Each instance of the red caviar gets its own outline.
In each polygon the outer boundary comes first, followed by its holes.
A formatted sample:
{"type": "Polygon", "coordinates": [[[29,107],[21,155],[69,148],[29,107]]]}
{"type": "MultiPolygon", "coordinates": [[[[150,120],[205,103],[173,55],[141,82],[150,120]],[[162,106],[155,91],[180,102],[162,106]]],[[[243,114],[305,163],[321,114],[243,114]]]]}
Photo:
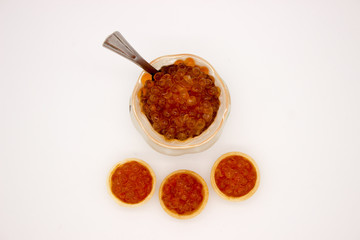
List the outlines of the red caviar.
{"type": "Polygon", "coordinates": [[[146,167],[139,163],[135,161],[131,161],[123,164],[116,168],[114,172],[111,177],[111,190],[114,195],[120,200],[125,203],[131,204],[135,204],[140,202],[144,200],[148,196],[152,190],[153,186],[153,178],[150,172],[146,167]]]}
{"type": "Polygon", "coordinates": [[[254,187],[257,179],[257,173],[255,168],[249,160],[242,156],[237,155],[233,155],[227,157],[220,161],[218,165],[215,170],[215,174],[214,178],[217,186],[221,192],[230,197],[240,197],[245,195],[251,191],[254,187]]]}
{"type": "Polygon", "coordinates": [[[162,194],[161,199],[168,210],[169,209],[171,211],[181,215],[187,215],[191,214],[196,211],[200,207],[204,200],[204,193],[203,189],[204,187],[200,181],[195,177],[190,174],[184,173],[178,173],[169,177],[164,184],[162,188],[162,194]]]}
{"type": "Polygon", "coordinates": [[[209,127],[214,120],[218,111],[220,104],[219,98],[220,94],[220,88],[214,85],[215,77],[209,76],[207,67],[201,67],[197,66],[192,58],[188,58],[183,61],[178,59],[174,64],[162,67],[160,71],[154,75],[153,79],[147,74],[142,77],[143,86],[139,92],[142,111],[150,122],[155,131],[159,133],[169,140],[174,139],[185,140],[199,135],[209,127]]]}

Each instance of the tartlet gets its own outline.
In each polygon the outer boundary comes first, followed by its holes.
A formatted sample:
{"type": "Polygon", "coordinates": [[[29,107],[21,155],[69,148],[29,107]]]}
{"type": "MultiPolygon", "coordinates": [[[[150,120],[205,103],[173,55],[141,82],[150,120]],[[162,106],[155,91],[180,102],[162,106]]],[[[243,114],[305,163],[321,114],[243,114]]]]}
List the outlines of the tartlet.
{"type": "Polygon", "coordinates": [[[188,219],[194,217],[200,213],[204,208],[208,200],[208,196],[209,194],[207,185],[203,178],[195,172],[188,170],[178,170],[168,175],[163,181],[160,187],[159,191],[159,195],[160,203],[163,209],[171,216],[180,219],[188,219]]]}
{"type": "Polygon", "coordinates": [[[113,167],[109,175],[107,183],[109,192],[115,201],[119,204],[123,206],[129,207],[133,207],[142,205],[148,201],[153,195],[155,190],[156,178],[154,173],[151,167],[145,162],[139,159],[133,158],[128,158],[121,162],[120,162],[113,167]]]}
{"type": "Polygon", "coordinates": [[[221,155],[214,164],[212,168],[211,175],[211,182],[212,186],[217,194],[223,198],[227,200],[234,201],[241,201],[245,200],[249,198],[255,193],[258,188],[260,181],[260,176],[258,167],[255,161],[251,157],[246,154],[239,152],[231,152],[221,155]]]}

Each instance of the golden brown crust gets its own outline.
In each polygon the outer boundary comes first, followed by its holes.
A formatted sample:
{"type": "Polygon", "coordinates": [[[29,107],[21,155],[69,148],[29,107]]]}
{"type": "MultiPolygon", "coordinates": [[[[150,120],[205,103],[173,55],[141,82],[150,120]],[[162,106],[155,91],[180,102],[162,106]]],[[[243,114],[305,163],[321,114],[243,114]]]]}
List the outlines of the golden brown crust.
{"type": "Polygon", "coordinates": [[[192,171],[188,170],[177,170],[168,175],[162,182],[159,191],[159,197],[160,203],[162,207],[165,211],[167,213],[171,216],[175,218],[182,219],[187,219],[192,218],[198,215],[204,208],[205,207],[208,200],[209,193],[207,185],[204,179],[198,174],[192,171]],[[200,206],[197,210],[190,214],[185,215],[181,215],[175,212],[171,211],[167,208],[162,200],[163,190],[162,190],[164,185],[171,176],[172,176],[179,173],[185,173],[195,177],[203,186],[203,192],[202,192],[204,197],[202,202],[200,206]]]}
{"type": "Polygon", "coordinates": [[[230,201],[241,201],[245,200],[249,198],[255,193],[258,188],[260,181],[260,175],[258,167],[256,163],[251,157],[244,153],[238,152],[230,152],[225,154],[224,154],[217,159],[212,168],[211,173],[211,184],[216,193],[223,198],[230,201]],[[224,158],[235,155],[241,156],[245,158],[252,163],[256,171],[256,176],[257,176],[256,180],[255,185],[247,194],[240,197],[233,197],[225,195],[218,187],[215,181],[215,171],[219,163],[220,163],[224,158]]]}
{"type": "Polygon", "coordinates": [[[148,201],[153,195],[155,190],[156,178],[156,177],[152,169],[147,163],[142,160],[135,158],[128,158],[116,164],[111,170],[107,180],[107,184],[108,190],[110,194],[117,203],[122,206],[129,207],[136,207],[142,205],[148,201]],[[122,201],[114,195],[111,189],[112,183],[111,178],[116,169],[120,166],[128,162],[132,162],[130,161],[134,161],[142,165],[148,169],[153,179],[152,188],[151,192],[148,195],[145,199],[138,203],[134,204],[132,204],[126,203],[122,201]]]}

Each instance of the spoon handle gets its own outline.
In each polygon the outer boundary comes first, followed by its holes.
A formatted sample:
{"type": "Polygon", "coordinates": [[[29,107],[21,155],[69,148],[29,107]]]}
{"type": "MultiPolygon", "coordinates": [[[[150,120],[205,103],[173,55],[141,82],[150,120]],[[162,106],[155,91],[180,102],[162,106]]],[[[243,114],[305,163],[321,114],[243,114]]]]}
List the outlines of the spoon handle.
{"type": "Polygon", "coordinates": [[[158,71],[140,56],[135,50],[118,31],[117,31],[113,33],[104,41],[103,46],[117,53],[131,61],[135,63],[152,75],[156,74],[158,71]]]}

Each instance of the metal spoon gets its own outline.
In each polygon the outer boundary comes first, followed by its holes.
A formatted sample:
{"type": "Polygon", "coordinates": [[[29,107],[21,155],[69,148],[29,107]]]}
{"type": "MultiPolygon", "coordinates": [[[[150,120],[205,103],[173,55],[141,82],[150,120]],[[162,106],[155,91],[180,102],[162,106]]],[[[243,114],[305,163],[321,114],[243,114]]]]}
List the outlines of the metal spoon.
{"type": "Polygon", "coordinates": [[[151,75],[155,75],[158,71],[139,55],[135,50],[118,31],[116,31],[108,37],[106,39],[103,44],[103,46],[117,53],[138,65],[147,72],[151,74],[151,75]]]}

